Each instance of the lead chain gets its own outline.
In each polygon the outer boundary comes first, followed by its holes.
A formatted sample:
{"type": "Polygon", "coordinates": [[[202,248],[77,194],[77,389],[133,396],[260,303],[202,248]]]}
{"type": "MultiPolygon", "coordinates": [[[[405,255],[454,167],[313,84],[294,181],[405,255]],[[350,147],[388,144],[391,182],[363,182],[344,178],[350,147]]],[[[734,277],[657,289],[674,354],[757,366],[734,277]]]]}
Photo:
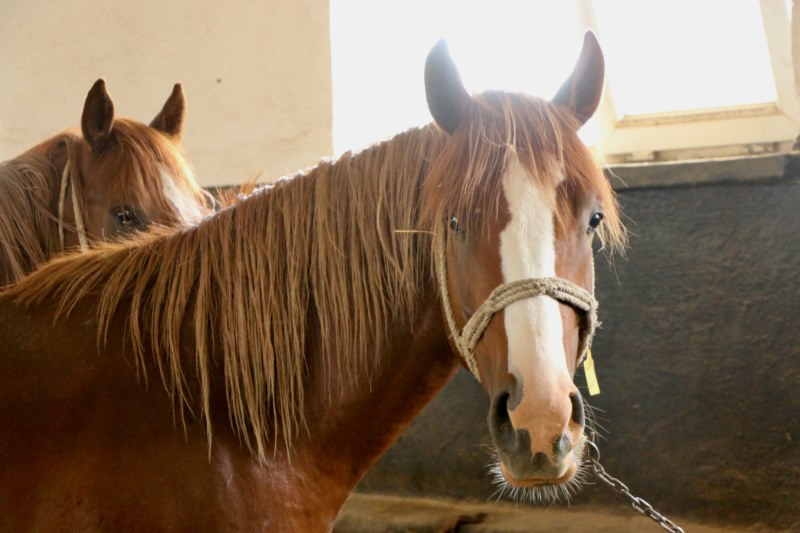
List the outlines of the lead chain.
{"type": "Polygon", "coordinates": [[[587,428],[587,444],[588,448],[587,457],[590,466],[592,470],[599,479],[609,486],[617,493],[629,499],[632,506],[636,511],[658,523],[663,529],[675,533],[684,533],[684,530],[662,514],[656,511],[653,506],[643,499],[632,494],[627,486],[620,480],[608,474],[600,463],[600,452],[595,440],[595,432],[587,428]]]}

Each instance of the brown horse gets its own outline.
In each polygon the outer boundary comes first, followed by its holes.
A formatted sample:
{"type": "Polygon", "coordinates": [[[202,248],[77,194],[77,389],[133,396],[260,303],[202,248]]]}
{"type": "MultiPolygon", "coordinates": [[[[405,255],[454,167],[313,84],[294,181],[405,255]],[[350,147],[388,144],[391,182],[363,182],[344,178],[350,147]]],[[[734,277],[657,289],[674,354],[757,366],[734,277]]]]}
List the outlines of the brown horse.
{"type": "Polygon", "coordinates": [[[149,225],[175,226],[198,221],[209,212],[207,200],[195,181],[190,167],[177,145],[182,135],[185,110],[185,97],[178,83],[163,107],[149,126],[124,118],[115,119],[113,104],[103,80],[98,80],[87,95],[81,122],[82,136],[75,131],[67,131],[43,142],[16,158],[0,164],[0,286],[13,282],[58,253],[77,246],[86,247],[92,242],[111,239],[145,228],[149,225]]]}
{"type": "Polygon", "coordinates": [[[444,45],[433,48],[426,66],[426,89],[435,124],[401,133],[392,139],[275,184],[181,232],[108,245],[52,262],[0,295],[0,530],[327,531],[358,480],[464,361],[473,369],[491,398],[489,422],[507,484],[544,495],[576,477],[584,441],[582,405],[571,378],[594,325],[592,237],[598,232],[607,244],[620,244],[623,234],[612,189],[575,133],[597,106],[604,70],[597,40],[588,35],[577,67],[552,102],[505,91],[468,96],[444,45]]]}

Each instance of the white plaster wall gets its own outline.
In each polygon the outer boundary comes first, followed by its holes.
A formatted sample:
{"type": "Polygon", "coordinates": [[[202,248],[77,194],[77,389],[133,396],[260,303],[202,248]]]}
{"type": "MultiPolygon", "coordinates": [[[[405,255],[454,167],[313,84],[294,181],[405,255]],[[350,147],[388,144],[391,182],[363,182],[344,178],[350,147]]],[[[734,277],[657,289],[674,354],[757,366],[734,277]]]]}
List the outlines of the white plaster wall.
{"type": "Polygon", "coordinates": [[[85,96],[95,79],[105,77],[118,114],[148,122],[158,111],[177,81],[183,84],[188,104],[184,148],[204,185],[233,184],[256,174],[268,180],[317,163],[321,157],[331,155],[331,85],[328,0],[213,1],[209,0],[72,0],[68,2],[41,0],[0,0],[0,160],[11,158],[40,141],[68,127],[78,126],[85,96]]]}

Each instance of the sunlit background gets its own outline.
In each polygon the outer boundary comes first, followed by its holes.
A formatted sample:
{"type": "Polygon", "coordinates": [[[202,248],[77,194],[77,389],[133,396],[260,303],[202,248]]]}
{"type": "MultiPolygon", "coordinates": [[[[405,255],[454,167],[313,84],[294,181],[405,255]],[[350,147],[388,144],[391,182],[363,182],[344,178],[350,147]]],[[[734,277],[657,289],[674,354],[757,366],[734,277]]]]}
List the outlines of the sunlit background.
{"type": "MultiPolygon", "coordinates": [[[[703,111],[740,106],[776,105],[778,94],[763,10],[784,26],[788,37],[791,0],[566,0],[495,0],[486,3],[454,0],[331,0],[331,34],[334,152],[357,148],[430,120],[425,101],[422,75],[425,56],[437,39],[446,38],[468,90],[475,92],[490,88],[519,91],[550,98],[574,66],[586,28],[597,32],[607,60],[607,82],[602,111],[581,131],[585,142],[601,149],[608,137],[627,118],[660,113],[703,111]]],[[[719,127],[730,130],[730,125],[721,121],[719,127]]]]}
{"type": "Polygon", "coordinates": [[[255,176],[265,182],[317,163],[320,158],[360,148],[431,120],[423,90],[423,65],[434,42],[445,37],[468,90],[507,89],[550,98],[573,68],[587,28],[597,33],[606,59],[607,84],[596,115],[579,133],[605,163],[649,162],[783,152],[792,148],[800,124],[790,26],[791,0],[274,0],[223,5],[213,0],[144,0],[134,3],[89,0],[55,3],[44,0],[6,0],[0,20],[0,160],[14,157],[56,132],[78,124],[87,90],[98,77],[106,77],[118,113],[147,121],[156,112],[175,82],[183,82],[188,101],[184,147],[204,185],[232,184],[255,176]]]}

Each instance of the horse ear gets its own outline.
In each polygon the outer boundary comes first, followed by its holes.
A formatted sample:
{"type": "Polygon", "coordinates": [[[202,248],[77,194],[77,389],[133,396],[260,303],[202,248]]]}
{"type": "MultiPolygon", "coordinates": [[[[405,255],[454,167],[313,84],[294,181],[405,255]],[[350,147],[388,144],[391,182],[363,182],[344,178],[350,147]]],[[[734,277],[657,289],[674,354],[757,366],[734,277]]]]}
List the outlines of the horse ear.
{"type": "Polygon", "coordinates": [[[85,139],[92,146],[93,150],[101,148],[108,139],[111,132],[114,118],[114,108],[113,103],[107,91],[105,83],[103,79],[98,79],[91,88],[87,96],[84,106],[81,123],[82,132],[85,139]]]}
{"type": "Polygon", "coordinates": [[[183,129],[185,116],[186,104],[185,96],[180,83],[175,83],[171,94],[158,114],[150,123],[151,127],[171,137],[176,141],[180,140],[183,134],[183,129]]]}
{"type": "Polygon", "coordinates": [[[604,58],[598,40],[592,31],[586,31],[584,39],[584,44],[574,70],[561,87],[553,99],[553,102],[569,108],[582,125],[593,115],[599,104],[604,81],[604,58]]]}
{"type": "Polygon", "coordinates": [[[458,70],[449,53],[445,40],[439,40],[429,53],[426,61],[424,74],[426,94],[429,109],[437,124],[452,135],[465,118],[470,98],[462,83],[458,70]]]}

